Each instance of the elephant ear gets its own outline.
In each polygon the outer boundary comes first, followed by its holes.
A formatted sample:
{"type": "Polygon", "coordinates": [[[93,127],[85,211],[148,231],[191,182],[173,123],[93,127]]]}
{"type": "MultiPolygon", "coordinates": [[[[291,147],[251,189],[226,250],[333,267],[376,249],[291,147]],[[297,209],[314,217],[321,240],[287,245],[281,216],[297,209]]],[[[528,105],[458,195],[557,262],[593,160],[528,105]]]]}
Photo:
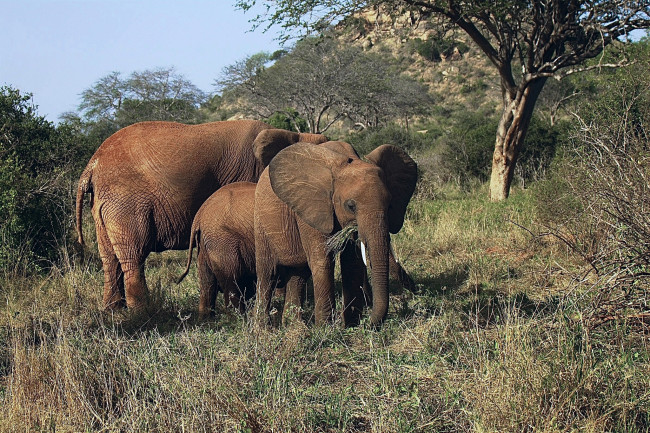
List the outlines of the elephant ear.
{"type": "Polygon", "coordinates": [[[345,155],[341,155],[326,148],[305,143],[298,143],[279,152],[271,161],[269,167],[269,174],[272,190],[285,203],[303,220],[312,227],[325,234],[331,234],[334,228],[334,211],[332,199],[334,179],[332,169],[338,165],[345,164],[348,159],[345,155]]]}
{"type": "Polygon", "coordinates": [[[289,131],[282,129],[266,129],[259,133],[253,143],[253,149],[255,157],[266,167],[277,153],[283,149],[298,142],[307,142],[317,144],[328,141],[324,135],[318,134],[300,133],[289,131]]]}
{"type": "Polygon", "coordinates": [[[283,149],[299,141],[299,134],[297,133],[281,129],[266,129],[259,133],[253,143],[253,149],[255,157],[266,167],[277,153],[283,149]]]}
{"type": "Polygon", "coordinates": [[[413,194],[417,180],[417,165],[413,159],[402,149],[394,145],[384,144],[376,149],[366,156],[366,159],[382,168],[385,174],[386,178],[387,187],[392,197],[388,213],[388,218],[389,230],[392,234],[399,232],[403,224],[407,206],[413,194]]]}

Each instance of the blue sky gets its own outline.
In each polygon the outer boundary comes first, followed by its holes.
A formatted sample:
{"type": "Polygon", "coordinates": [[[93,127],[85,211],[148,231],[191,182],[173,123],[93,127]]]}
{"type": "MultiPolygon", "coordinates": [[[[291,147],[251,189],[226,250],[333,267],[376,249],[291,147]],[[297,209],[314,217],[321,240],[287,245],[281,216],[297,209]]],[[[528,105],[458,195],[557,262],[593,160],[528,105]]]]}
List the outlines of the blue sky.
{"type": "Polygon", "coordinates": [[[0,85],[10,85],[26,93],[31,92],[39,114],[54,122],[63,112],[75,110],[80,101],[80,93],[100,78],[115,70],[127,75],[134,71],[172,67],[202,90],[213,93],[213,80],[218,77],[223,67],[252,54],[262,51],[274,51],[280,47],[274,32],[250,31],[251,26],[248,21],[253,15],[234,8],[233,0],[0,0],[0,85]]]}

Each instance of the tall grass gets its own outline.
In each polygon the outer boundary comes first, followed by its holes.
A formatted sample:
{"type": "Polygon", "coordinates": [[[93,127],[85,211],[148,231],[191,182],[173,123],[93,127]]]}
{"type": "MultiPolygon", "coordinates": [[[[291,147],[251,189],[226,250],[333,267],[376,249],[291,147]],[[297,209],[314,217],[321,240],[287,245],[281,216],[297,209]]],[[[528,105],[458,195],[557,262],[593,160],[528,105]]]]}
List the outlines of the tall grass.
{"type": "Polygon", "coordinates": [[[180,286],[172,283],[184,266],[184,252],[150,256],[146,273],[154,301],[148,312],[101,312],[101,267],[90,251],[84,260],[70,258],[46,278],[4,279],[0,282],[0,431],[149,431],[236,432],[309,431],[334,432],[493,431],[647,431],[650,427],[650,358],[647,335],[624,321],[614,321],[593,329],[580,313],[585,291],[575,277],[587,266],[559,243],[533,237],[525,229],[536,217],[528,191],[514,191],[508,203],[489,203],[482,190],[466,193],[448,186],[436,201],[415,198],[401,233],[394,237],[396,254],[418,284],[415,294],[392,286],[390,315],[383,329],[375,331],[365,322],[356,329],[342,329],[339,323],[322,327],[300,322],[273,329],[259,329],[237,314],[221,308],[213,320],[197,321],[198,285],[194,270],[180,286]]]}

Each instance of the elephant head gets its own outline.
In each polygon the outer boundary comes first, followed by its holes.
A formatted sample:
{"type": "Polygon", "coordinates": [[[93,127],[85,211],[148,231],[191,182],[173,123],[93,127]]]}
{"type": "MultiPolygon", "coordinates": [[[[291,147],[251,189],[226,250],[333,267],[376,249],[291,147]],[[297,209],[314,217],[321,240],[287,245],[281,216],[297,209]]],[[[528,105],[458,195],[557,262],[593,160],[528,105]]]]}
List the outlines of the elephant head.
{"type": "Polygon", "coordinates": [[[272,190],[304,222],[324,235],[328,236],[351,224],[356,224],[358,228],[358,237],[365,246],[370,261],[373,304],[370,320],[376,326],[384,320],[388,309],[388,287],[389,233],[397,233],[403,224],[406,207],[414,190],[417,177],[417,165],[403,150],[391,145],[383,145],[368,155],[368,162],[335,150],[341,145],[335,143],[330,145],[320,146],[298,143],[279,152],[269,163],[269,176],[272,190]]]}
{"type": "Polygon", "coordinates": [[[262,164],[265,168],[269,164],[273,157],[281,150],[296,143],[301,142],[316,144],[324,143],[328,141],[327,137],[321,134],[300,133],[279,129],[268,129],[259,133],[253,143],[253,149],[255,156],[262,164]]]}

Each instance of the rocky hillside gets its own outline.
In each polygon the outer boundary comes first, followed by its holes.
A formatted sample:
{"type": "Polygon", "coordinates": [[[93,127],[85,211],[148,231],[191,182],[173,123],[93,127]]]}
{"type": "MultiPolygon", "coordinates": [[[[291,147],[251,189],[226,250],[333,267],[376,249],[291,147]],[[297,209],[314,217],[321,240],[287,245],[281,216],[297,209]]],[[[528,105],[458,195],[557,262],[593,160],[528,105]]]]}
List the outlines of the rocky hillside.
{"type": "Polygon", "coordinates": [[[498,74],[485,55],[460,31],[445,31],[432,22],[415,20],[409,15],[394,19],[386,15],[369,12],[362,15],[351,18],[337,30],[343,43],[350,43],[359,45],[366,51],[392,57],[397,60],[406,73],[426,84],[437,105],[432,113],[435,118],[437,114],[451,113],[460,110],[491,112],[500,109],[500,94],[498,74]]]}

